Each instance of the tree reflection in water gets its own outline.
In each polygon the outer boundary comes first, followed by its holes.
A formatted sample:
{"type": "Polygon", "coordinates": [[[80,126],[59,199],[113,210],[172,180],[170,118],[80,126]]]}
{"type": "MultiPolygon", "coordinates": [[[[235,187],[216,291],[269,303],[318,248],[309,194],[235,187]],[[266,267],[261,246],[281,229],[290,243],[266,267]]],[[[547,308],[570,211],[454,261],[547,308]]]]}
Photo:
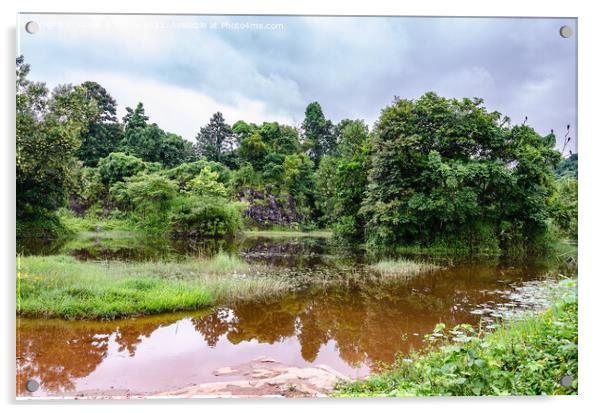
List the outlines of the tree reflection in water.
{"type": "MultiPolygon", "coordinates": [[[[228,358],[223,360],[223,367],[237,362],[237,345],[254,342],[267,344],[282,343],[291,339],[298,344],[289,351],[298,351],[306,363],[316,362],[321,351],[333,353],[327,357],[341,359],[351,368],[361,363],[375,369],[380,362],[391,362],[397,353],[419,348],[422,344],[423,335],[431,331],[436,323],[441,322],[451,325],[466,322],[477,323],[479,318],[469,313],[476,305],[501,298],[495,292],[511,283],[534,278],[545,272],[545,267],[503,267],[495,265],[464,265],[405,281],[383,282],[370,279],[300,289],[280,297],[259,302],[244,302],[195,314],[177,314],[107,322],[71,322],[59,320],[19,320],[17,339],[17,381],[19,394],[24,395],[24,381],[31,378],[38,379],[46,393],[54,394],[75,391],[77,380],[88,376],[108,358],[115,356],[135,357],[140,342],[157,340],[152,333],[181,321],[193,326],[206,347],[213,349],[222,344],[229,346],[228,358]]],[[[293,268],[290,276],[298,276],[293,269],[308,270],[313,275],[339,271],[338,277],[344,277],[346,269],[328,266],[306,250],[308,245],[301,243],[277,247],[282,254],[271,252],[269,244],[260,243],[246,251],[269,263],[270,259],[293,268]],[[289,260],[296,255],[303,265],[289,260]]],[[[165,370],[171,367],[158,346],[153,346],[153,363],[165,363],[165,370]]],[[[165,345],[176,350],[182,345],[174,335],[165,345]]]]}

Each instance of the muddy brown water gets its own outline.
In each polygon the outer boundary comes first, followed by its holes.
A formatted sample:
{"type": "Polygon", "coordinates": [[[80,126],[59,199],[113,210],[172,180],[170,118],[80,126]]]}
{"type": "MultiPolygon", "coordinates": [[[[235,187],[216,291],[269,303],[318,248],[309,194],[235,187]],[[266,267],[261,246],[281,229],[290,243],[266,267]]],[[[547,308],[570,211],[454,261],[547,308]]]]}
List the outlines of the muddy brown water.
{"type": "MultiPolygon", "coordinates": [[[[415,277],[409,280],[383,281],[375,277],[355,277],[352,282],[312,283],[312,279],[340,278],[350,271],[359,271],[369,274],[361,254],[335,252],[326,239],[274,239],[256,238],[242,242],[232,249],[249,261],[267,263],[275,271],[303,280],[295,290],[276,298],[255,302],[242,302],[229,307],[219,307],[192,313],[178,313],[105,322],[28,319],[17,319],[17,391],[20,396],[79,395],[141,395],[173,390],[192,385],[223,380],[212,373],[219,368],[247,362],[256,357],[267,356],[286,364],[300,367],[325,364],[352,378],[365,376],[382,364],[392,362],[396,355],[419,349],[424,345],[424,337],[439,321],[449,325],[468,323],[479,326],[484,313],[479,309],[498,306],[505,308],[526,308],[539,304],[529,297],[522,299],[520,294],[508,294],[526,285],[533,286],[545,279],[550,267],[550,262],[511,264],[498,262],[446,264],[447,269],[415,277]],[[36,379],[42,386],[31,394],[25,388],[25,381],[36,379]]],[[[206,250],[206,246],[195,248],[173,245],[167,250],[158,250],[147,244],[116,246],[105,240],[94,240],[88,245],[79,242],[75,247],[61,246],[49,253],[69,253],[81,259],[172,259],[206,250]]],[[[24,253],[43,253],[48,250],[23,247],[24,253]]]]}

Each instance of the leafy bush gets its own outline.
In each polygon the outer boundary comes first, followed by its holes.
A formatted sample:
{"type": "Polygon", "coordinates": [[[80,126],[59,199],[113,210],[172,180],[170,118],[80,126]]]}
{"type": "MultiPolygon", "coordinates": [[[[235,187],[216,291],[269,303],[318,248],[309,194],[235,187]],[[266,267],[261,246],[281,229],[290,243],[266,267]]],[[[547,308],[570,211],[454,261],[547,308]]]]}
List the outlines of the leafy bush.
{"type": "Polygon", "coordinates": [[[258,189],[262,188],[262,175],[255,171],[249,163],[245,164],[239,169],[233,172],[231,182],[232,188],[237,192],[244,188],[251,188],[258,189]]]}
{"type": "Polygon", "coordinates": [[[228,191],[223,183],[219,182],[219,174],[211,170],[209,166],[205,166],[197,176],[189,182],[187,189],[193,194],[202,196],[213,197],[225,197],[228,195],[228,191]]]}
{"type": "Polygon", "coordinates": [[[144,225],[144,229],[154,232],[164,232],[166,229],[166,218],[172,202],[178,193],[177,186],[174,182],[164,177],[157,174],[149,174],[147,175],[140,175],[122,182],[118,183],[111,188],[110,192],[121,208],[133,212],[136,220],[144,225]]]}
{"type": "Polygon", "coordinates": [[[566,238],[573,240],[577,240],[578,236],[578,183],[577,179],[563,177],[557,181],[558,194],[554,203],[554,213],[553,217],[555,225],[559,228],[560,236],[566,238]]]}
{"type": "Polygon", "coordinates": [[[178,198],[173,204],[169,214],[168,221],[172,232],[178,236],[205,237],[230,237],[234,236],[241,226],[241,213],[244,205],[240,203],[233,203],[221,198],[188,196],[178,198]]]}
{"type": "Polygon", "coordinates": [[[560,159],[560,154],[554,147],[555,135],[541,136],[525,124],[509,126],[509,120],[497,112],[487,112],[481,99],[447,99],[430,92],[416,100],[396,99],[393,104],[382,111],[371,141],[371,155],[366,193],[360,215],[364,217],[368,244],[380,247],[420,244],[429,245],[448,241],[453,238],[461,239],[472,249],[491,236],[494,240],[487,249],[497,250],[495,243],[506,249],[512,246],[503,231],[502,222],[511,222],[515,240],[521,243],[518,251],[529,250],[542,240],[552,213],[550,202],[554,193],[553,168],[560,159]]]}
{"type": "Polygon", "coordinates": [[[431,338],[451,336],[451,340],[441,347],[399,359],[385,371],[364,380],[340,384],[336,394],[344,396],[448,396],[577,394],[578,360],[577,298],[575,280],[564,280],[560,286],[566,289],[563,295],[548,312],[514,322],[483,338],[478,337],[470,325],[460,325],[446,331],[444,324],[437,325],[431,338]],[[561,383],[561,378],[567,375],[573,378],[571,385],[565,388],[561,383]]]}
{"type": "Polygon", "coordinates": [[[29,219],[18,219],[16,223],[16,238],[30,238],[53,239],[66,237],[72,234],[69,228],[63,225],[57,214],[52,212],[40,210],[29,219]]]}
{"type": "Polygon", "coordinates": [[[189,186],[191,181],[197,177],[207,168],[212,172],[217,173],[217,181],[225,186],[230,182],[230,170],[222,164],[217,162],[202,160],[191,162],[192,163],[185,163],[173,168],[162,171],[161,174],[167,178],[176,182],[181,190],[185,189],[189,186]]]}
{"type": "Polygon", "coordinates": [[[117,182],[122,182],[125,178],[133,176],[146,170],[147,166],[143,160],[134,156],[119,152],[114,152],[99,161],[98,170],[102,183],[109,186],[117,182]]]}

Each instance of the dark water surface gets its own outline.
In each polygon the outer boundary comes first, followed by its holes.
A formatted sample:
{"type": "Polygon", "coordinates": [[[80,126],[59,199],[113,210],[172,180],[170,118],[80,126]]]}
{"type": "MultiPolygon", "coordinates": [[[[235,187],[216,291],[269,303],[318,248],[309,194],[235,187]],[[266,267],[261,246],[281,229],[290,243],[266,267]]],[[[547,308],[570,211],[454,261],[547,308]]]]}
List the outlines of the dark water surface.
{"type": "MultiPolygon", "coordinates": [[[[195,384],[220,381],[212,372],[219,368],[247,362],[256,357],[266,356],[297,367],[325,364],[351,377],[363,376],[378,368],[380,362],[391,363],[397,353],[406,353],[423,345],[423,338],[439,321],[451,325],[468,322],[478,326],[484,314],[482,309],[528,307],[537,304],[536,300],[516,293],[545,279],[549,267],[546,263],[513,265],[494,262],[454,264],[446,261],[447,269],[405,280],[383,281],[375,277],[356,277],[350,282],[313,284],[310,279],[344,278],[346,274],[357,271],[369,274],[361,254],[344,254],[331,248],[328,240],[309,238],[287,239],[252,238],[234,246],[218,245],[208,249],[229,248],[250,262],[261,262],[289,277],[304,280],[296,290],[277,298],[259,302],[245,302],[194,313],[180,313],[105,322],[18,319],[17,340],[18,393],[23,396],[98,394],[148,394],[176,389],[195,384]],[[29,378],[41,382],[41,389],[29,394],[23,384],[29,378]]],[[[118,260],[179,259],[186,256],[206,254],[208,246],[182,242],[156,245],[131,239],[115,241],[92,238],[65,245],[20,247],[24,253],[70,254],[84,260],[118,260]]]]}

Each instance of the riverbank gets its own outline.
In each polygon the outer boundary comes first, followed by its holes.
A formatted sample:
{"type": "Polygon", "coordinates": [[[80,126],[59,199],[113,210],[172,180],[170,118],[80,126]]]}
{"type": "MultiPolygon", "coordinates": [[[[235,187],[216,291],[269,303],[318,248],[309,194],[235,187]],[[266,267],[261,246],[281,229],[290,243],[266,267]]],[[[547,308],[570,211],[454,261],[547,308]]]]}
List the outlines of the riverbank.
{"type": "MultiPolygon", "coordinates": [[[[365,272],[343,272],[344,277],[331,276],[324,278],[317,275],[306,277],[292,277],[261,264],[249,264],[236,256],[221,252],[210,258],[197,257],[176,261],[150,261],[138,262],[99,260],[81,261],[74,257],[65,255],[35,256],[18,256],[17,261],[17,315],[26,317],[59,318],[81,320],[102,320],[188,310],[195,310],[220,304],[230,304],[237,301],[273,297],[303,285],[334,285],[365,277],[365,272]]],[[[382,282],[392,279],[413,277],[422,273],[435,271],[441,267],[426,263],[407,260],[381,261],[370,267],[382,282]]]]}
{"type": "Polygon", "coordinates": [[[469,325],[462,325],[447,330],[444,325],[438,325],[429,339],[433,341],[433,346],[422,351],[399,359],[383,371],[364,380],[339,383],[333,395],[341,397],[428,396],[530,395],[578,394],[578,330],[577,317],[578,309],[576,280],[567,279],[560,282],[554,292],[555,298],[551,308],[540,314],[533,314],[503,325],[493,333],[486,334],[476,331],[469,325]]]}
{"type": "Polygon", "coordinates": [[[254,299],[276,295],[289,289],[287,283],[282,279],[260,275],[261,269],[258,265],[250,265],[236,257],[221,253],[209,259],[192,259],[180,262],[123,262],[119,261],[89,262],[79,261],[71,256],[37,256],[17,257],[17,314],[21,316],[74,319],[111,319],[130,316],[137,316],[185,310],[193,310],[243,299],[254,299]]]}
{"type": "MultiPolygon", "coordinates": [[[[236,252],[212,252],[200,250],[181,253],[172,249],[166,240],[141,238],[130,232],[112,228],[97,232],[80,232],[69,241],[56,248],[47,248],[48,255],[18,255],[17,260],[17,315],[36,318],[60,318],[74,320],[103,320],[188,310],[194,310],[246,300],[254,300],[275,296],[301,287],[333,285],[365,278],[369,273],[373,282],[401,277],[409,278],[421,273],[434,271],[440,267],[426,263],[407,260],[380,261],[366,268],[346,267],[334,259],[329,265],[338,270],[327,272],[304,272],[291,277],[289,269],[258,261],[245,262],[236,252]]],[[[274,242],[300,237],[296,232],[275,232],[274,242]]],[[[300,255],[298,244],[286,244],[285,254],[300,255]]],[[[311,237],[324,240],[329,233],[307,233],[300,238],[311,237]]],[[[259,233],[257,240],[263,240],[265,234],[259,233]]],[[[219,250],[226,245],[212,247],[219,250]]]]}

